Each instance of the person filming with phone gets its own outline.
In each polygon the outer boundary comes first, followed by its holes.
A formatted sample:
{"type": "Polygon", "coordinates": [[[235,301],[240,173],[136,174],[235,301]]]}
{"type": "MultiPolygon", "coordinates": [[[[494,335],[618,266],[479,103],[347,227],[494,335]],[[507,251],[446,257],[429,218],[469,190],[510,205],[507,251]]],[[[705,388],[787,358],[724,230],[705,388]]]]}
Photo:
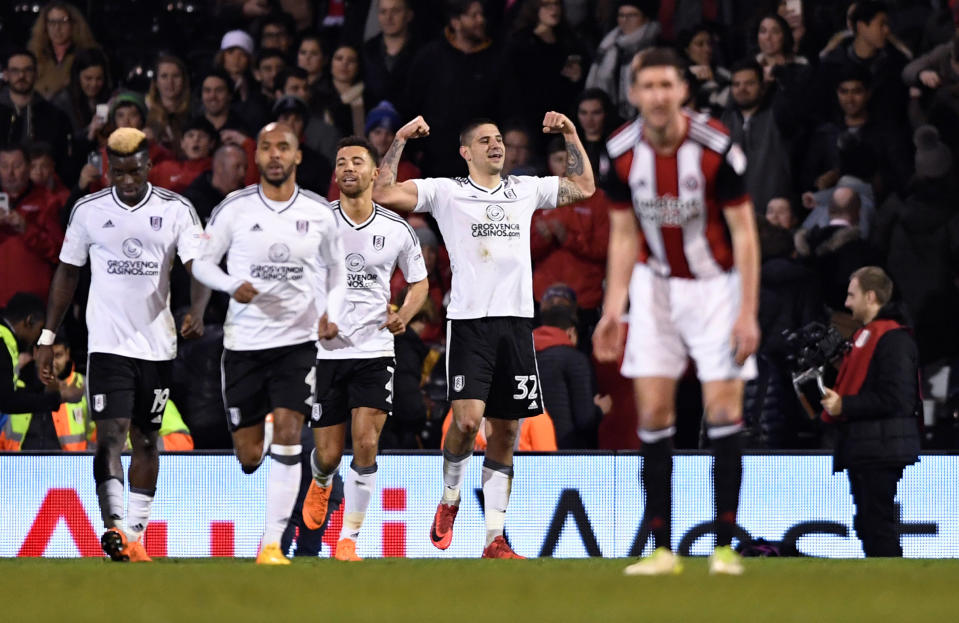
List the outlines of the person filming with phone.
{"type": "Polygon", "coordinates": [[[850,278],[845,305],[863,327],[854,334],[852,348],[842,361],[834,389],[826,388],[821,402],[824,421],[836,424],[837,436],[834,452],[834,473],[846,469],[856,510],[853,524],[866,557],[902,557],[899,522],[894,500],[905,466],[917,462],[920,444],[918,421],[921,405],[919,387],[918,348],[895,304],[890,302],[894,283],[880,267],[866,266],[855,271],[850,278]]]}
{"type": "Polygon", "coordinates": [[[28,159],[25,150],[18,145],[0,146],[0,268],[0,307],[4,306],[16,292],[32,293],[45,301],[63,238],[63,232],[59,224],[58,215],[60,200],[47,189],[31,183],[28,159]]]}

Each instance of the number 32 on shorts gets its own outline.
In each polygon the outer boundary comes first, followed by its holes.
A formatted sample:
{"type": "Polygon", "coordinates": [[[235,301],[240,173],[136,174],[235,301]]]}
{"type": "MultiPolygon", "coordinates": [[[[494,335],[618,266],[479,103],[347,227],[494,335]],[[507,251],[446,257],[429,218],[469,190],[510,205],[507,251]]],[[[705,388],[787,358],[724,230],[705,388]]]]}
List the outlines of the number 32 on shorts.
{"type": "Polygon", "coordinates": [[[536,375],[515,375],[514,379],[516,383],[517,393],[512,396],[514,400],[523,400],[527,399],[534,400],[538,399],[538,384],[536,375]]]}

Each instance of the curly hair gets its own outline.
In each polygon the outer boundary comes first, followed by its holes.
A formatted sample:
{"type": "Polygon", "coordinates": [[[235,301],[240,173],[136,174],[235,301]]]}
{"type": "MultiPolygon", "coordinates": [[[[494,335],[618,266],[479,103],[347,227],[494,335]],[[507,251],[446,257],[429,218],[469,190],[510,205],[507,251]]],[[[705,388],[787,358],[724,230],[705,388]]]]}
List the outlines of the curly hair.
{"type": "Polygon", "coordinates": [[[47,29],[47,18],[51,10],[58,9],[68,14],[72,28],[72,44],[75,49],[98,48],[99,46],[85,18],[78,8],[67,2],[60,0],[54,0],[43,6],[32,28],[28,45],[28,49],[35,54],[38,60],[38,73],[42,72],[45,63],[55,63],[54,53],[47,29]]]}

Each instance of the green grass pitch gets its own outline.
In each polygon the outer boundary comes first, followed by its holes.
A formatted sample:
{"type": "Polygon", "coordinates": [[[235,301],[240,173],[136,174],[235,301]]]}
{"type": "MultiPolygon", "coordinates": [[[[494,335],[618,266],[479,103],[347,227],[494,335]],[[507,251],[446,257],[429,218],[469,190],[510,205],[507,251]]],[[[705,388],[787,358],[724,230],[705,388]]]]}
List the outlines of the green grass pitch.
{"type": "Polygon", "coordinates": [[[746,621],[803,622],[905,621],[921,623],[959,620],[959,560],[879,560],[749,559],[743,577],[709,577],[705,558],[687,559],[683,575],[651,578],[624,577],[621,570],[629,561],[611,559],[503,561],[465,560],[372,560],[349,564],[326,559],[296,560],[291,567],[261,567],[246,559],[163,559],[153,564],[121,564],[100,560],[0,559],[0,620],[10,623],[42,621],[153,622],[230,622],[251,621],[300,623],[426,621],[460,622],[673,621],[746,621]]]}

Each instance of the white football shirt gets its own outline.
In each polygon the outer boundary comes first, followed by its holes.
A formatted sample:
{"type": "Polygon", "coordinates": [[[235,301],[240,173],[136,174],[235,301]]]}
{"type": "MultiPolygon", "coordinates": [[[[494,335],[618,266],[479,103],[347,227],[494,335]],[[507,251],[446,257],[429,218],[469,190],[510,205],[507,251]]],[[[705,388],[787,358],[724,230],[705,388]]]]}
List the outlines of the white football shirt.
{"type": "Polygon", "coordinates": [[[339,335],[332,340],[319,340],[318,345],[318,357],[322,359],[339,359],[389,357],[394,356],[394,337],[387,328],[379,329],[387,321],[387,309],[390,299],[390,282],[394,269],[398,266],[409,284],[426,279],[427,273],[418,237],[406,221],[394,213],[376,204],[370,216],[362,223],[353,223],[341,207],[339,200],[331,204],[341,235],[346,268],[347,284],[344,310],[338,322],[339,335]]]}
{"type": "Polygon", "coordinates": [[[92,275],[86,317],[89,333],[88,352],[106,353],[153,361],[171,360],[176,356],[177,331],[169,306],[169,277],[175,250],[184,264],[199,256],[203,228],[191,203],[178,194],[148,184],[147,195],[137,204],[129,207],[116,196],[113,186],[79,199],[72,211],[59,258],[62,262],[82,267],[90,257],[92,275]]]}
{"type": "Polygon", "coordinates": [[[327,309],[327,275],[344,261],[339,234],[329,203],[321,196],[297,187],[288,202],[275,202],[266,198],[257,183],[232,193],[213,211],[207,229],[201,259],[217,264],[227,254],[227,273],[238,280],[250,282],[259,292],[250,303],[244,304],[231,298],[224,327],[224,344],[227,349],[237,351],[261,350],[317,340],[318,310],[327,309]]]}
{"type": "Polygon", "coordinates": [[[452,275],[451,299],[447,309],[447,319],[472,319],[490,316],[532,317],[534,312],[532,290],[532,273],[530,249],[530,225],[533,212],[537,209],[556,207],[559,184],[559,177],[508,176],[493,190],[484,189],[469,178],[434,178],[413,180],[417,187],[418,197],[415,212],[430,212],[438,223],[450,256],[452,275]]]}

